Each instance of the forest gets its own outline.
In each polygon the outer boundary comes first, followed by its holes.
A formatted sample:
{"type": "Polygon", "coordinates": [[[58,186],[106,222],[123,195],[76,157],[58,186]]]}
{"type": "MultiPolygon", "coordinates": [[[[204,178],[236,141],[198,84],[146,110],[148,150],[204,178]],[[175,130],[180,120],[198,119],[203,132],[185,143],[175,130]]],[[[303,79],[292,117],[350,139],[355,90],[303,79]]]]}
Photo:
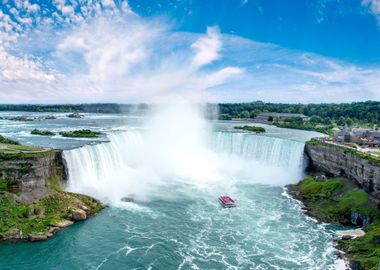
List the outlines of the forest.
{"type": "MultiPolygon", "coordinates": [[[[357,125],[368,127],[380,124],[380,102],[373,101],[346,103],[334,104],[336,103],[322,104],[294,104],[272,103],[266,103],[259,101],[255,102],[249,103],[233,103],[219,104],[219,119],[225,120],[236,119],[253,119],[258,115],[263,112],[290,113],[304,114],[305,115],[311,117],[309,122],[312,124],[321,124],[325,126],[336,125],[341,126],[347,124],[348,126],[357,125]]],[[[294,125],[302,123],[298,118],[293,121],[294,125]]]]}

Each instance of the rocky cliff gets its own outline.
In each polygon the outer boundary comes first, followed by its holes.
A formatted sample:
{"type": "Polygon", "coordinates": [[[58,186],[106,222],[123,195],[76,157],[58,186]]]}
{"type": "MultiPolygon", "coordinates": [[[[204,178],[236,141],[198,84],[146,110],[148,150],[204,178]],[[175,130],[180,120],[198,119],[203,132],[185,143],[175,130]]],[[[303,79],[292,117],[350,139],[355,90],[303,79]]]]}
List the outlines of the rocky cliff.
{"type": "Polygon", "coordinates": [[[311,161],[311,164],[315,169],[323,171],[336,176],[344,176],[356,182],[361,187],[376,198],[380,199],[380,166],[379,161],[374,158],[371,158],[360,152],[331,144],[322,142],[315,140],[313,140],[306,143],[305,148],[305,152],[311,161]]]}
{"type": "Polygon", "coordinates": [[[64,163],[62,156],[62,151],[58,150],[43,150],[38,152],[28,153],[4,154],[0,156],[0,178],[3,188],[19,196],[23,201],[34,201],[40,199],[46,195],[52,186],[62,187],[66,178],[64,163]]]}
{"type": "Polygon", "coordinates": [[[61,150],[54,150],[11,144],[0,144],[0,241],[39,241],[48,239],[61,229],[70,225],[75,222],[84,220],[100,211],[104,207],[101,203],[95,199],[84,195],[66,192],[63,189],[66,178],[65,166],[61,150]]]}

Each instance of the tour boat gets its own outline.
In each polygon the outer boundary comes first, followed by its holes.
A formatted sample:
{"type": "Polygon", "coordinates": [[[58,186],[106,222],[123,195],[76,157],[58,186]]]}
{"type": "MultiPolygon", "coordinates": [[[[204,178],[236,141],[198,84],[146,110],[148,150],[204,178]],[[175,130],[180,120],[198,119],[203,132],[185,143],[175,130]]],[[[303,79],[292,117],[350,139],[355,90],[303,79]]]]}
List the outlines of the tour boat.
{"type": "Polygon", "coordinates": [[[224,195],[219,197],[219,200],[223,207],[228,208],[234,207],[236,206],[235,202],[230,196],[224,195]]]}

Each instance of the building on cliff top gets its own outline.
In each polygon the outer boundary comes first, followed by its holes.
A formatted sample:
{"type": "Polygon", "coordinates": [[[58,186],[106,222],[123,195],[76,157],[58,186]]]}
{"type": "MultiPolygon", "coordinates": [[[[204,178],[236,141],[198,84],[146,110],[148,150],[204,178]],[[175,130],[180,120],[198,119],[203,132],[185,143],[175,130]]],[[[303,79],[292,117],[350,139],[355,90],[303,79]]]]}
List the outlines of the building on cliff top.
{"type": "Polygon", "coordinates": [[[341,130],[334,134],[334,141],[339,142],[346,142],[363,144],[371,146],[380,146],[380,131],[364,129],[349,129],[346,124],[341,130]]]}

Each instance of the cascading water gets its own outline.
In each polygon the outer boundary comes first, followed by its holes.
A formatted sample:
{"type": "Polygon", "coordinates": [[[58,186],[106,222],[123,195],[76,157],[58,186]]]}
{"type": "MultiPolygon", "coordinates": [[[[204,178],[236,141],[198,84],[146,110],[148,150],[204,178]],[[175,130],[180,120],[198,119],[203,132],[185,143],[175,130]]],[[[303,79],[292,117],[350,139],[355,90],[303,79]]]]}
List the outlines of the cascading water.
{"type": "Polygon", "coordinates": [[[117,201],[126,196],[132,195],[138,199],[145,200],[159,193],[161,186],[174,186],[182,183],[199,185],[212,183],[215,187],[223,184],[221,188],[229,188],[236,182],[245,182],[281,185],[299,180],[302,174],[303,166],[303,143],[289,140],[243,133],[229,132],[213,132],[209,138],[210,144],[206,145],[198,142],[192,144],[180,143],[175,150],[168,147],[165,143],[151,142],[144,131],[128,131],[113,134],[109,136],[110,142],[96,145],[90,145],[64,152],[68,167],[70,179],[68,189],[77,192],[86,193],[105,200],[117,201]]]}
{"type": "MultiPolygon", "coordinates": [[[[337,269],[332,242],[333,235],[321,224],[315,224],[302,213],[300,205],[284,194],[283,185],[300,179],[303,171],[303,140],[316,135],[306,132],[305,136],[299,131],[267,127],[267,134],[259,135],[250,133],[234,132],[233,122],[214,124],[216,131],[211,130],[211,124],[203,119],[199,110],[181,104],[179,109],[165,106],[165,110],[148,118],[144,126],[121,119],[116,128],[107,125],[102,116],[98,119],[86,117],[78,121],[96,122],[98,130],[107,130],[109,142],[63,151],[69,172],[68,190],[94,196],[111,205],[87,221],[63,230],[49,241],[33,244],[33,251],[37,256],[30,256],[30,247],[26,245],[7,245],[0,248],[0,252],[6,260],[0,261],[0,269],[20,269],[20,258],[31,269],[49,269],[58,267],[64,269],[243,269],[305,269],[314,270],[337,269]],[[237,208],[223,210],[218,201],[218,196],[226,193],[237,200],[237,208]],[[122,197],[133,197],[136,202],[128,202],[122,197]],[[49,258],[55,258],[54,262],[46,257],[46,250],[49,250],[49,258]],[[128,127],[128,131],[120,131],[122,127],[128,127]],[[298,137],[300,142],[288,139],[298,137]]],[[[72,129],[79,129],[76,121],[70,122],[72,129]]],[[[71,144],[71,139],[66,141],[64,145],[71,144]]]]}

